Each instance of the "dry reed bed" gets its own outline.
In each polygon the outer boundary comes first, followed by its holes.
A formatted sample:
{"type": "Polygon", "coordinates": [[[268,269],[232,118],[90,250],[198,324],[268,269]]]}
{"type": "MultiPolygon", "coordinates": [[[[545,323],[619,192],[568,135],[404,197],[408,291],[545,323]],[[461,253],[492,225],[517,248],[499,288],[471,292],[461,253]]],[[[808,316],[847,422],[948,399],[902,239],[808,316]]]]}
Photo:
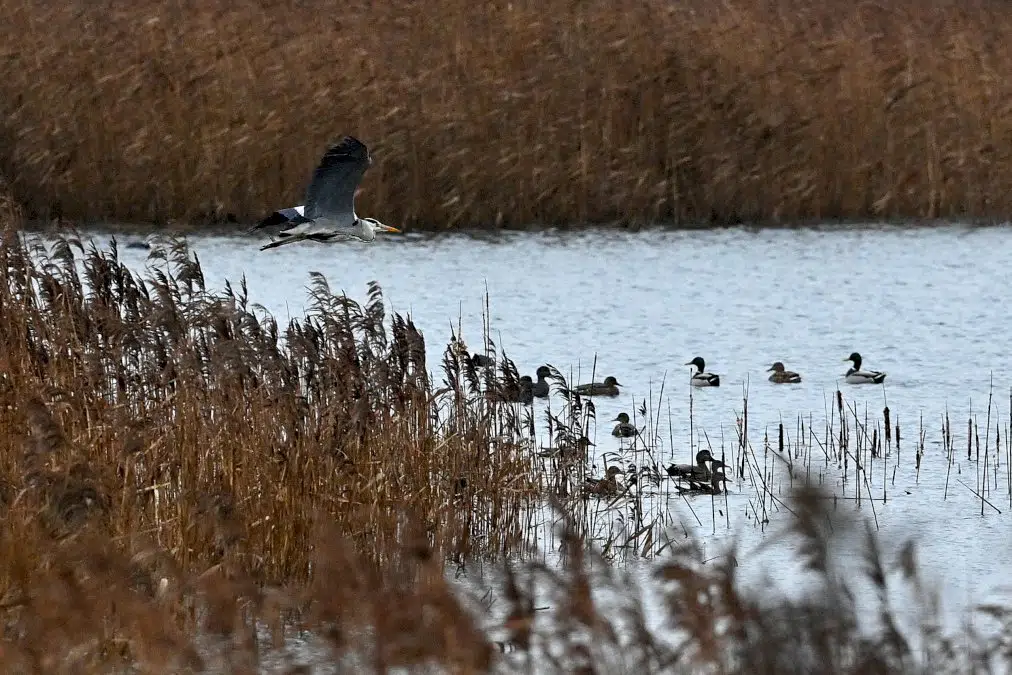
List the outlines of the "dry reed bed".
{"type": "Polygon", "coordinates": [[[788,504],[796,515],[782,536],[797,543],[806,578],[822,591],[804,600],[777,599],[741,589],[734,552],[701,565],[702,551],[691,545],[672,550],[644,586],[587,557],[579,537],[563,532],[566,565],[560,571],[532,563],[514,571],[508,566],[486,596],[463,594],[448,584],[442,566],[422,537],[393,555],[386,570],[378,573],[340,534],[324,526],[313,531],[315,575],[307,587],[263,587],[247,576],[214,568],[201,576],[150,563],[164,553],[151,546],[130,557],[104,537],[82,532],[57,542],[18,521],[0,546],[7,583],[0,608],[6,631],[0,646],[0,665],[8,672],[71,673],[100,672],[312,672],[305,663],[352,672],[556,673],[847,673],[983,673],[1008,668],[1012,617],[1004,607],[983,607],[983,616],[998,620],[997,635],[948,636],[941,628],[937,597],[919,576],[914,546],[906,545],[896,563],[887,563],[870,528],[855,550],[852,536],[845,545],[864,559],[864,576],[841,574],[832,551],[854,530],[815,489],[795,491],[788,504]],[[285,649],[294,621],[311,633],[300,655],[285,649]],[[890,604],[890,594],[905,589],[910,604],[900,609],[890,604]],[[647,617],[647,595],[665,618],[661,625],[647,617]],[[874,590],[871,602],[857,601],[854,591],[863,584],[874,590]],[[913,629],[903,618],[917,617],[913,629]],[[256,635],[265,626],[270,636],[256,635]]]}
{"type": "Polygon", "coordinates": [[[361,208],[391,222],[434,228],[623,220],[715,221],[948,216],[1003,217],[1012,212],[1010,130],[1012,7],[999,0],[889,0],[870,2],[795,0],[525,2],[343,3],[339,11],[325,2],[150,2],[121,7],[100,3],[3,0],[0,25],[0,166],[32,215],[129,221],[236,217],[247,221],[276,206],[299,203],[306,178],[327,143],[350,132],[369,142],[377,160],[364,186],[361,208]]]}
{"type": "Polygon", "coordinates": [[[60,240],[51,251],[26,249],[10,230],[0,253],[0,385],[0,472],[6,505],[44,514],[47,527],[58,535],[89,521],[129,548],[139,536],[170,552],[183,569],[204,569],[228,559],[263,581],[295,580],[307,577],[307,531],[318,517],[331,521],[377,564],[403,544],[408,515],[426,530],[436,550],[461,557],[511,551],[524,545],[523,516],[538,492],[530,456],[508,441],[510,416],[496,412],[497,404],[463,395],[458,382],[438,390],[428,382],[423,338],[410,321],[396,315],[387,320],[378,287],[364,306],[329,292],[323,279],[315,279],[312,313],[283,329],[230,288],[218,295],[205,291],[199,263],[182,246],[166,251],[147,279],[136,278],[116,259],[116,251],[83,250],[74,238],[60,240]],[[74,254],[80,255],[83,277],[78,275],[74,254]]]}

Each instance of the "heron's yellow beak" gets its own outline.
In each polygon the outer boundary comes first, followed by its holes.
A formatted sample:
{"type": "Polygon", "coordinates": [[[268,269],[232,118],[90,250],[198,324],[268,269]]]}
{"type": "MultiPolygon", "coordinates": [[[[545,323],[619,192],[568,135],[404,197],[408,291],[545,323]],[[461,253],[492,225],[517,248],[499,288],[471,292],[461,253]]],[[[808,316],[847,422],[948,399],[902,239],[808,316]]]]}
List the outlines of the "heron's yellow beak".
{"type": "Polygon", "coordinates": [[[400,229],[390,226],[383,226],[385,227],[385,231],[390,232],[400,233],[401,231],[400,229]]]}

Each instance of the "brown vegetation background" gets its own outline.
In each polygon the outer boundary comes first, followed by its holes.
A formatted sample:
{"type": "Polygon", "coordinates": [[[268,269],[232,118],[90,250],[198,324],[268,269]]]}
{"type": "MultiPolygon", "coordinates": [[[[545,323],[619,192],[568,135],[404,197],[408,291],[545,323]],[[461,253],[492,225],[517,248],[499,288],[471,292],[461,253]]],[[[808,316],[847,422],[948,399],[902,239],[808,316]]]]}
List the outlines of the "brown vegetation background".
{"type": "Polygon", "coordinates": [[[1009,143],[1011,5],[997,0],[884,0],[876,3],[835,0],[608,0],[327,2],[323,0],[104,3],[0,0],[0,167],[30,216],[131,221],[255,219],[271,208],[299,203],[309,174],[327,144],[350,132],[369,144],[377,160],[365,181],[360,210],[392,223],[427,227],[658,220],[701,222],[851,218],[1005,217],[1012,209],[1012,148],[1009,143]]]}

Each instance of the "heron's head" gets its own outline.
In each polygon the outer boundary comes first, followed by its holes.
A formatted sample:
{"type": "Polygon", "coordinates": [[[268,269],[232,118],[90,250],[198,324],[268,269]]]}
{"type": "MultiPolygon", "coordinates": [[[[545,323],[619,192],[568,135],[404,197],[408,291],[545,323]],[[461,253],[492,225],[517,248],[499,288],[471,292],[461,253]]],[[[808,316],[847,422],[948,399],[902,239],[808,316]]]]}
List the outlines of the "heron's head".
{"type": "Polygon", "coordinates": [[[361,220],[369,224],[374,232],[393,232],[398,233],[402,231],[397,228],[386,225],[373,218],[362,218],[361,220]]]}

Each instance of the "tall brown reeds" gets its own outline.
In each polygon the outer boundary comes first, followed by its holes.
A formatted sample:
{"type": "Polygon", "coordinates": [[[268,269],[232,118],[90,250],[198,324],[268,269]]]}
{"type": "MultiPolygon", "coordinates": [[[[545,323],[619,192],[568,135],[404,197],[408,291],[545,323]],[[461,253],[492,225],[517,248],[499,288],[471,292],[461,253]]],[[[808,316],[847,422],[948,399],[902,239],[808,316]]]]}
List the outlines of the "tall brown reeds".
{"type": "Polygon", "coordinates": [[[937,598],[919,574],[913,545],[903,546],[896,564],[887,562],[871,529],[863,536],[814,489],[796,491],[789,502],[795,518],[779,535],[799,546],[798,577],[815,591],[799,600],[749,590],[740,580],[734,552],[703,564],[701,550],[691,543],[673,548],[646,581],[637,582],[588,556],[572,530],[564,529],[562,538],[568,554],[562,569],[536,564],[508,566],[483,597],[452,587],[424,537],[405,541],[382,572],[375,569],[340,532],[318,525],[311,534],[315,575],[305,587],[263,587],[235,571],[215,568],[197,576],[159,563],[155,546],[127,555],[106,538],[87,531],[56,541],[16,518],[0,544],[6,575],[1,610],[7,631],[0,645],[0,666],[8,672],[70,673],[113,672],[315,672],[319,668],[340,672],[571,673],[799,673],[881,674],[990,672],[1009,663],[1006,640],[1012,627],[1008,610],[997,606],[983,607],[985,615],[1000,622],[996,638],[972,633],[956,640],[941,629],[937,598]],[[845,574],[834,552],[840,544],[861,557],[862,571],[845,574]],[[900,610],[891,599],[897,589],[907,591],[908,603],[900,610]],[[301,628],[297,648],[285,641],[301,628]]]}
{"type": "Polygon", "coordinates": [[[307,177],[326,145],[347,132],[368,142],[377,159],[364,184],[360,208],[389,222],[436,228],[517,224],[665,220],[691,223],[846,218],[1006,217],[1012,210],[1010,119],[1012,7],[1000,0],[893,0],[861,2],[801,0],[516,2],[471,3],[454,0],[415,2],[145,2],[130,4],[1,0],[0,9],[0,165],[32,216],[127,220],[256,218],[269,209],[300,202],[307,177]]]}
{"type": "Polygon", "coordinates": [[[364,305],[330,292],[322,276],[313,280],[311,313],[283,328],[249,301],[243,287],[213,294],[205,288],[199,262],[179,243],[154,249],[150,278],[135,277],[118,259],[116,249],[85,248],[76,238],[59,239],[50,249],[24,243],[9,232],[0,252],[0,458],[0,477],[9,502],[45,515],[47,530],[60,537],[89,523],[111,537],[137,544],[138,537],[173,552],[185,570],[232,562],[264,582],[307,578],[310,551],[306,533],[320,516],[357,542],[358,551],[378,564],[404,544],[405,516],[421,519],[434,550],[466,559],[490,551],[504,553],[524,544],[521,521],[534,493],[533,459],[521,450],[492,403],[464,392],[456,396],[430,385],[423,337],[408,318],[385,315],[381,291],[375,285],[364,305]],[[472,488],[462,497],[455,486],[463,478],[472,488]]]}

